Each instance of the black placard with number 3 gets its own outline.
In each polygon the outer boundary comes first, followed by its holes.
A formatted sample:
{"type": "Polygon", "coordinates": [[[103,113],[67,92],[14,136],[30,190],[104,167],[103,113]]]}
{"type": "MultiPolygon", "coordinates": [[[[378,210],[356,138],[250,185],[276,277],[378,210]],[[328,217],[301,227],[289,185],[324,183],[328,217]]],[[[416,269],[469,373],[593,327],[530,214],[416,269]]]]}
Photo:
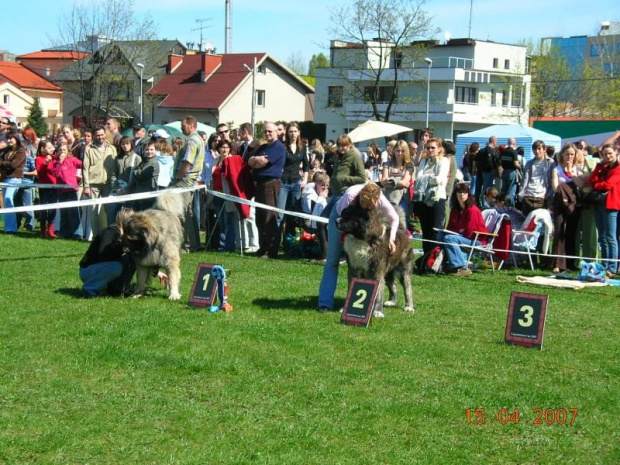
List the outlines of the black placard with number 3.
{"type": "Polygon", "coordinates": [[[345,324],[367,327],[370,321],[377,294],[378,281],[355,278],[350,283],[348,294],[340,321],[345,324]]]}
{"type": "Polygon", "coordinates": [[[546,315],[546,310],[548,302],[548,295],[532,294],[526,293],[512,292],[511,295],[508,315],[506,327],[505,339],[506,343],[531,347],[542,348],[546,315]]]}

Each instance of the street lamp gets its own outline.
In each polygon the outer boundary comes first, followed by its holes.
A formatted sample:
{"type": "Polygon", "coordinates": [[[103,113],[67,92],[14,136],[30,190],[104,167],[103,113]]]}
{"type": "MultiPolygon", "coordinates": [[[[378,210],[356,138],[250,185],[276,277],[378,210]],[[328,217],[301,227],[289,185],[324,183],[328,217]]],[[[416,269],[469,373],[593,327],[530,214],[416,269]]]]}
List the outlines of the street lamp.
{"type": "Polygon", "coordinates": [[[144,64],[140,63],[135,64],[140,70],[140,95],[139,99],[140,109],[140,123],[143,123],[143,74],[144,64]]]}
{"type": "Polygon", "coordinates": [[[251,115],[251,125],[254,134],[255,118],[256,97],[255,84],[256,76],[257,60],[254,56],[254,65],[252,69],[246,64],[243,65],[247,70],[252,72],[252,94],[251,115]]]}
{"type": "Polygon", "coordinates": [[[428,131],[429,125],[429,118],[430,90],[430,83],[431,71],[433,60],[425,56],[424,61],[428,64],[427,81],[427,91],[426,114],[426,124],[425,129],[427,129],[428,131]]]}

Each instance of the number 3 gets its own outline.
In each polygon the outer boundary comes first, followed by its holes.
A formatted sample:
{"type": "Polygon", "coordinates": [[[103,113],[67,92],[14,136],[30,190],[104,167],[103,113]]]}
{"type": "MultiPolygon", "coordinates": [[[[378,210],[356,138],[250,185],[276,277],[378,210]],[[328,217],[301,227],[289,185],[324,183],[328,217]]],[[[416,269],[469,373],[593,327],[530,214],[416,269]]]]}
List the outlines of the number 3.
{"type": "Polygon", "coordinates": [[[526,305],[522,307],[521,306],[520,311],[524,313],[524,319],[519,319],[518,322],[522,327],[529,327],[533,324],[533,320],[532,316],[534,312],[534,310],[531,306],[527,305],[526,305]]]}
{"type": "Polygon", "coordinates": [[[362,289],[361,289],[357,291],[356,296],[360,298],[353,303],[352,307],[355,308],[359,309],[363,309],[364,307],[363,303],[367,296],[367,294],[366,290],[362,289]]]}

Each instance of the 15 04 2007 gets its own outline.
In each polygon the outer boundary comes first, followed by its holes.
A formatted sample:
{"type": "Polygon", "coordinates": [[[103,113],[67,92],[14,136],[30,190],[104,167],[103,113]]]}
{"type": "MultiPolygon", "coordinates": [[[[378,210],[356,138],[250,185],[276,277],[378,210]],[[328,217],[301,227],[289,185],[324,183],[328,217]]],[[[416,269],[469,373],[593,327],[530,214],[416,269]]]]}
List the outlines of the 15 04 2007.
{"type": "MultiPolygon", "coordinates": [[[[470,424],[482,425],[489,421],[496,421],[501,425],[514,424],[518,424],[523,421],[527,422],[531,420],[523,416],[519,409],[507,409],[503,408],[496,411],[491,411],[487,412],[481,407],[476,409],[466,409],[465,412],[467,423],[470,424]]],[[[566,409],[562,408],[555,409],[549,408],[545,409],[537,408],[532,411],[531,425],[564,425],[573,426],[579,413],[579,409],[570,408],[566,409]]]]}

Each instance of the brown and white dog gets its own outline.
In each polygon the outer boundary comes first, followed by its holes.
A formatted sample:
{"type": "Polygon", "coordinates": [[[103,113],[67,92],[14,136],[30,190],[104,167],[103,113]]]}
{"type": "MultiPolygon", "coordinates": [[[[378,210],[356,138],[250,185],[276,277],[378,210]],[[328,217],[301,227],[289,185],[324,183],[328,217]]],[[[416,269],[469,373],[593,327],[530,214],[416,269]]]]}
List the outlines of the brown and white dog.
{"type": "Polygon", "coordinates": [[[404,311],[414,312],[412,287],[411,282],[413,271],[413,253],[410,241],[406,234],[405,219],[401,209],[397,208],[400,219],[395,241],[396,249],[395,253],[389,254],[389,221],[377,208],[368,209],[360,207],[359,202],[354,201],[350,206],[343,210],[340,217],[337,221],[337,226],[340,231],[346,234],[343,246],[346,256],[348,268],[349,284],[352,278],[361,278],[379,281],[378,295],[375,309],[380,310],[384,307],[394,307],[397,303],[397,288],[394,274],[398,274],[400,282],[404,289],[405,299],[404,311]],[[388,284],[389,300],[383,303],[383,294],[384,284],[388,284]]]}
{"type": "Polygon", "coordinates": [[[154,208],[135,213],[123,222],[121,236],[124,248],[129,252],[135,261],[137,285],[134,297],[142,297],[154,269],[164,268],[168,276],[169,300],[179,300],[181,296],[179,290],[181,276],[180,265],[180,250],[184,239],[181,221],[183,214],[183,203],[181,193],[167,192],[158,197],[154,208]]]}

